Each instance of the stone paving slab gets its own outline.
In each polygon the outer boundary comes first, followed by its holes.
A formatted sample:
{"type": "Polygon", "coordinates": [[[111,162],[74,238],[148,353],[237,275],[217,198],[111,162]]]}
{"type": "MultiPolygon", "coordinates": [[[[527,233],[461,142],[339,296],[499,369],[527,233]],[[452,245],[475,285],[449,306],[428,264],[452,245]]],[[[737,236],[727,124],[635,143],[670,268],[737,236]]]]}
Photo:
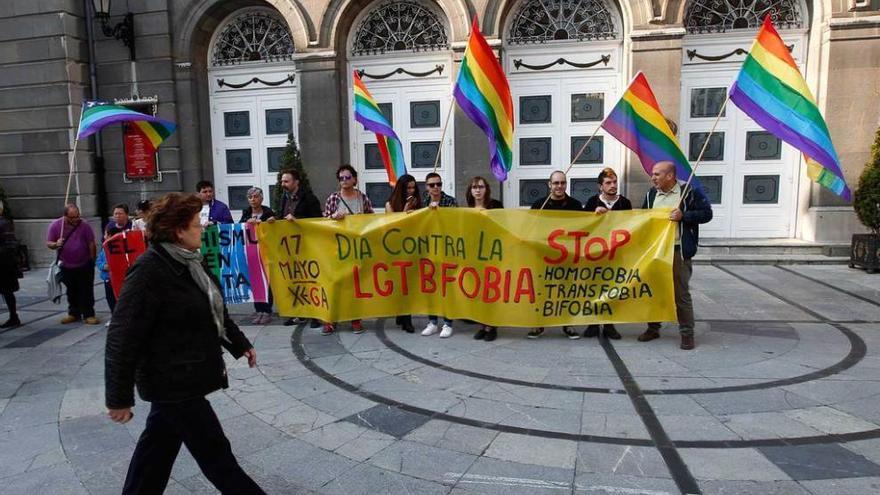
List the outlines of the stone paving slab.
{"type": "MultiPolygon", "coordinates": [[[[390,319],[365,320],[365,334],[353,335],[344,324],[335,336],[321,336],[318,329],[282,326],[280,317],[268,325],[249,326],[250,304],[230,308],[259,353],[257,370],[226,356],[231,388],[208,396],[243,467],[269,493],[367,494],[382,493],[504,494],[567,493],[660,495],[687,492],[711,494],[860,494],[880,492],[880,279],[839,266],[697,266],[692,287],[698,316],[696,351],[680,351],[676,325],[665,324],[661,339],[647,344],[635,341],[644,324],[618,325],[624,340],[566,339],[554,328],[537,340],[524,339],[526,329],[501,328],[496,342],[473,341],[474,324],[455,321],[455,334],[448,340],[400,332],[390,319]]],[[[143,428],[149,405],[137,402],[134,421],[121,427],[106,420],[103,404],[104,326],[58,325],[65,308],[41,300],[42,280],[24,280],[25,326],[0,333],[0,493],[119,493],[134,444],[143,428]]],[[[175,465],[166,493],[216,493],[184,447],[175,465]]],[[[415,316],[417,327],[426,323],[424,316],[415,316]]]]}

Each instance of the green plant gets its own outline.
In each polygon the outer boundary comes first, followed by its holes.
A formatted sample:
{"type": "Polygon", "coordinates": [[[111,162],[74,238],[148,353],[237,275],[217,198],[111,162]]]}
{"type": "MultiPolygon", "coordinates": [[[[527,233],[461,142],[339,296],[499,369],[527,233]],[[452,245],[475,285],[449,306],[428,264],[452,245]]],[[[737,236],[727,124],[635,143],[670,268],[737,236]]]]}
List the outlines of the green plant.
{"type": "Polygon", "coordinates": [[[860,221],[876,234],[880,234],[880,128],[877,129],[872,147],[872,156],[860,176],[857,188],[854,193],[853,206],[860,221]]]}
{"type": "Polygon", "coordinates": [[[283,191],[281,184],[282,175],[286,172],[292,170],[296,170],[300,176],[300,190],[305,191],[311,191],[309,180],[303,164],[300,152],[292,132],[288,137],[287,145],[281,159],[280,167],[276,179],[276,186],[272,196],[270,205],[273,210],[277,212],[280,208],[283,191]]]}

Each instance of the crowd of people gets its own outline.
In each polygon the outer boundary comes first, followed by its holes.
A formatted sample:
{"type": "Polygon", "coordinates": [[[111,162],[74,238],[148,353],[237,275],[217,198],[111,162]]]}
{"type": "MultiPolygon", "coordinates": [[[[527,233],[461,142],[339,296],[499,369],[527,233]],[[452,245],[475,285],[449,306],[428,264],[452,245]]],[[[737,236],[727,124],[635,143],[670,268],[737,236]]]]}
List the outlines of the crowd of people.
{"type": "MultiPolygon", "coordinates": [[[[153,204],[149,201],[138,202],[135,218],[131,218],[128,205],[117,204],[101,236],[104,241],[121,232],[143,230],[150,243],[148,249],[130,269],[117,301],[109,282],[109,266],[90,226],[82,220],[78,206],[67,204],[61,217],[50,223],[45,245],[55,252],[69,307],[61,322],[97,325],[93,287],[96,266],[103,282],[111,316],[107,336],[105,380],[109,418],[123,424],[131,419],[135,384],[142,399],[151,403],[151,410],[129,466],[124,493],[159,492],[165,487],[180,446],[185,443],[211,482],[223,492],[263,493],[239,466],[206,395],[228,384],[220,347],[227,349],[235,358],[245,357],[251,367],[256,365],[256,351],[228,314],[218,280],[207,270],[199,250],[204,226],[234,222],[229,207],[214,197],[213,183],[203,180],[196,185],[197,194],[168,193],[153,204]]],[[[640,207],[670,209],[669,220],[677,225],[672,272],[681,350],[694,349],[694,313],[689,288],[693,258],[697,250],[699,225],[711,221],[713,211],[704,193],[677,179],[674,164],[660,161],[653,168],[650,187],[640,207]]],[[[251,187],[239,223],[271,222],[323,217],[340,221],[349,215],[375,213],[369,197],[357,188],[357,170],[345,164],[335,171],[339,186],[322,205],[312,191],[302,187],[298,171],[284,171],[281,180],[281,200],[277,212],[264,204],[263,190],[251,187]]],[[[582,204],[567,193],[567,177],[563,171],[553,171],[548,180],[549,195],[534,202],[532,209],[583,211],[599,214],[633,208],[632,201],[618,193],[618,175],[607,167],[597,177],[598,192],[582,204]]],[[[442,176],[433,172],[426,175],[424,193],[412,175],[400,176],[384,206],[386,212],[411,212],[421,208],[458,207],[456,199],[443,191],[442,176]]],[[[11,250],[18,248],[12,223],[5,215],[0,201],[0,291],[11,316],[0,328],[20,326],[15,297],[20,271],[11,250]]],[[[480,176],[470,179],[465,195],[467,207],[485,209],[504,207],[492,194],[489,182],[480,176]]],[[[443,315],[430,315],[421,335],[448,338],[453,334],[453,320],[443,315]]],[[[584,337],[622,338],[613,324],[590,325],[582,332],[584,337]]],[[[253,324],[266,324],[272,321],[272,299],[254,305],[253,324]]],[[[479,323],[473,338],[490,342],[497,338],[497,327],[479,323]]],[[[661,324],[653,321],[637,339],[643,343],[659,338],[661,324]]],[[[415,333],[412,315],[397,315],[396,322],[404,332],[415,333]]],[[[325,336],[337,332],[337,322],[312,322],[325,336]]],[[[569,339],[579,339],[582,334],[564,325],[561,332],[569,339]]],[[[529,330],[527,338],[534,339],[544,335],[544,327],[529,330]]],[[[361,320],[350,322],[355,334],[365,331],[361,320]]],[[[291,317],[283,323],[293,325],[300,320],[291,317]]]]}

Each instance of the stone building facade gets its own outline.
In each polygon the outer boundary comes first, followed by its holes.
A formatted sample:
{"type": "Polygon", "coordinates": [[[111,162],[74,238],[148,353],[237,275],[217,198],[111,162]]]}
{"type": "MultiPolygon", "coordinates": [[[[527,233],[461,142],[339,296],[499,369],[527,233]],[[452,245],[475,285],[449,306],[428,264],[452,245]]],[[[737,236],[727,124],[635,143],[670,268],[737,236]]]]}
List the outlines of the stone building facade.
{"type": "MultiPolygon", "coordinates": [[[[88,0],[5,0],[0,15],[0,180],[14,208],[18,229],[37,260],[50,256],[42,247],[46,223],[60,214],[82,101],[94,94],[105,100],[154,98],[159,116],[178,123],[178,131],[159,150],[161,181],[125,181],[121,132],[116,125],[77,146],[73,192],[85,215],[95,221],[101,207],[156,196],[167,191],[191,190],[203,178],[214,179],[219,197],[240,209],[247,186],[271,187],[288,131],[296,136],[314,188],[320,197],[334,189],[337,165],[351,162],[360,172],[360,186],[381,206],[389,191],[372,136],[352,120],[351,73],[358,70],[401,136],[411,172],[422,181],[439,151],[444,188],[463,202],[466,182],[474,175],[490,176],[485,136],[453,105],[451,91],[474,15],[509,76],[515,109],[514,169],[505,184],[492,183],[493,194],[510,207],[524,206],[544,193],[547,175],[554,169],[565,168],[638,71],[646,73],[665,115],[678,124],[678,137],[686,154],[697,155],[714,123],[762,17],[771,12],[825,115],[851,188],[869,156],[871,139],[880,119],[880,0],[385,0],[132,0],[112,2],[112,22],[129,12],[134,14],[136,61],[121,42],[105,36],[87,12],[88,0]],[[94,85],[90,76],[89,21],[92,25],[94,85]]],[[[804,161],[794,150],[761,130],[733,105],[726,106],[697,173],[715,205],[716,219],[704,229],[705,236],[844,240],[860,228],[850,206],[807,180],[804,161]]],[[[636,157],[601,130],[573,168],[569,183],[571,194],[583,200],[595,189],[595,176],[604,165],[617,169],[623,181],[623,192],[638,203],[650,184],[636,157]]]]}

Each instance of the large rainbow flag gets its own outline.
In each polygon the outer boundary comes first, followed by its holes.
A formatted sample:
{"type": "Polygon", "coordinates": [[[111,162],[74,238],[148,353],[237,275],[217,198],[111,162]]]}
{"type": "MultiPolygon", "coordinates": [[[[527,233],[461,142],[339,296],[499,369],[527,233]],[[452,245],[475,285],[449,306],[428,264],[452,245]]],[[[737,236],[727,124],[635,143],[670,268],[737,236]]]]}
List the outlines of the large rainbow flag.
{"type": "Polygon", "coordinates": [[[375,133],[380,154],[388,176],[389,183],[393,186],[399,177],[407,173],[405,163],[405,157],[401,142],[388,120],[382,113],[373,97],[359,77],[355,70],[353,74],[354,88],[354,112],[355,120],[363,125],[365,129],[375,133]]]}
{"type": "Polygon", "coordinates": [[[512,166],[513,129],[513,105],[509,87],[505,74],[493,52],[479,30],[476,18],[474,18],[470,35],[454,90],[455,99],[467,116],[481,128],[488,138],[489,144],[491,171],[499,181],[505,181],[512,166]]]}
{"type": "MultiPolygon", "coordinates": [[[[687,181],[692,174],[692,169],[669,126],[643,73],[639,71],[623,95],[602,124],[603,128],[637,154],[645,171],[651,176],[655,162],[668,161],[675,163],[676,178],[687,181]]],[[[700,187],[695,176],[691,183],[693,187],[700,187]]]]}
{"type": "Polygon", "coordinates": [[[76,139],[81,140],[99,131],[107,125],[124,122],[130,122],[137,127],[149,140],[154,150],[175,131],[176,127],[174,123],[132,110],[124,106],[100,101],[87,101],[83,103],[81,118],[76,139]]]}
{"type": "Polygon", "coordinates": [[[730,90],[730,99],[744,112],[765,129],[803,153],[806,159],[810,178],[846,200],[851,201],[851,193],[846,184],[835,149],[825,122],[817,107],[813,96],[787,48],[767,15],[736,80],[730,90]]]}

